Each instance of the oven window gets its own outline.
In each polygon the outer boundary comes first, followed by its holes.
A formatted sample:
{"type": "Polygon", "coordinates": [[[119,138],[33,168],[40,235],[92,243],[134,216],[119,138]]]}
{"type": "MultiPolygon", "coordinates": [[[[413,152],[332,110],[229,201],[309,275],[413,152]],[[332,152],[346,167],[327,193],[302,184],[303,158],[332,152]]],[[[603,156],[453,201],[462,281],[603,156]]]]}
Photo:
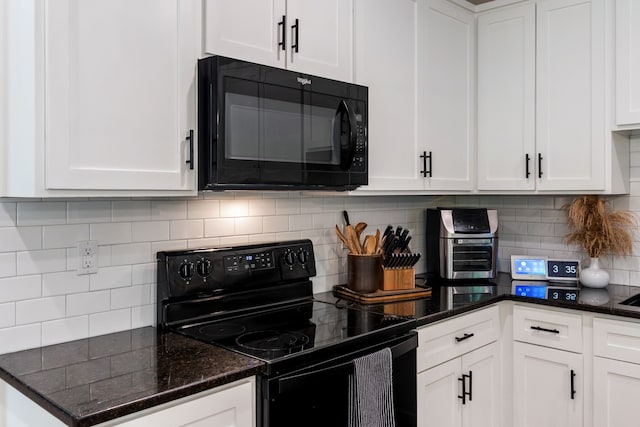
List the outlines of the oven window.
{"type": "Polygon", "coordinates": [[[336,166],[340,164],[340,140],[335,141],[333,135],[335,115],[340,100],[335,97],[290,88],[245,81],[228,77],[225,80],[225,158],[231,160],[277,162],[296,164],[307,164],[311,163],[336,166]]]}

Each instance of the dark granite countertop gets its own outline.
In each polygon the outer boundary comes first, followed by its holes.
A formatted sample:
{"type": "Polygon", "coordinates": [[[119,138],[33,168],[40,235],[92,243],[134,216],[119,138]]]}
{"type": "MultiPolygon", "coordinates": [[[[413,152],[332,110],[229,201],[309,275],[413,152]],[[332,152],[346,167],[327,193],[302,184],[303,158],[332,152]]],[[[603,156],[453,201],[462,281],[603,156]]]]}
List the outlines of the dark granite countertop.
{"type": "Polygon", "coordinates": [[[233,352],[172,333],[159,333],[156,328],[148,327],[69,342],[0,356],[0,378],[30,398],[66,424],[72,426],[89,426],[110,420],[240,379],[261,373],[265,367],[262,362],[233,352]]]}
{"type": "MultiPolygon", "coordinates": [[[[578,297],[576,301],[555,301],[530,297],[517,296],[513,294],[511,276],[501,272],[496,279],[491,281],[484,280],[440,283],[426,283],[432,287],[432,295],[428,298],[380,304],[362,304],[339,297],[330,292],[315,295],[316,299],[339,304],[354,305],[364,309],[389,314],[415,318],[419,327],[505,300],[524,302],[547,306],[564,308],[640,319],[640,307],[621,305],[619,303],[631,296],[640,293],[640,287],[610,284],[604,289],[591,289],[578,286],[578,297]]],[[[577,286],[569,283],[553,283],[552,286],[566,287],[577,286]]],[[[530,282],[526,283],[546,284],[546,282],[530,282]]],[[[421,283],[421,279],[417,278],[416,283],[421,283]]]]}

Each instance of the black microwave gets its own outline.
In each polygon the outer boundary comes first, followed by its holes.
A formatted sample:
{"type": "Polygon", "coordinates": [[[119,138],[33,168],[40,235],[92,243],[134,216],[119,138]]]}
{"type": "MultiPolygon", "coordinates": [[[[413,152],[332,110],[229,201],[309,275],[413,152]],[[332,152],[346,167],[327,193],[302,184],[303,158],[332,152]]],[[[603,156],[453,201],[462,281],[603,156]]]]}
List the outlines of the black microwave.
{"type": "Polygon", "coordinates": [[[366,87],[219,56],[211,56],[198,61],[198,163],[199,190],[352,190],[368,182],[367,109],[369,91],[366,87]]]}

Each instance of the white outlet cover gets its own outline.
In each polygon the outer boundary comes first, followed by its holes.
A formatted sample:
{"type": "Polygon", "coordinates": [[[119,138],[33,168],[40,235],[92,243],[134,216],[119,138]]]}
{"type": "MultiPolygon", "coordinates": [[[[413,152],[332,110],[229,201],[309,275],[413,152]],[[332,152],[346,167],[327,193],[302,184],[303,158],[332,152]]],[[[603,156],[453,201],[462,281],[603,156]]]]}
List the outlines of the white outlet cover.
{"type": "Polygon", "coordinates": [[[78,255],[77,270],[78,275],[92,274],[97,273],[98,267],[98,242],[94,240],[95,241],[79,241],[77,244],[78,255]]]}

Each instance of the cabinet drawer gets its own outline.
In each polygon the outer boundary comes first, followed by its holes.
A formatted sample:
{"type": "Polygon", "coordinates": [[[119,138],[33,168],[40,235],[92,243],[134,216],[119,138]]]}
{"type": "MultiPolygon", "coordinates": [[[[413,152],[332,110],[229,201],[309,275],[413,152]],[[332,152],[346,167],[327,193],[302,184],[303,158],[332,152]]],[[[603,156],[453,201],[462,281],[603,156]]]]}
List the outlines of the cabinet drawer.
{"type": "Polygon", "coordinates": [[[623,321],[608,319],[595,318],[593,325],[593,335],[594,355],[612,359],[636,363],[640,362],[640,324],[630,321],[623,321]]]}
{"type": "Polygon", "coordinates": [[[497,340],[499,333],[499,313],[497,305],[488,308],[450,319],[418,330],[419,347],[417,353],[417,371],[419,372],[476,349],[497,340]]]}
{"type": "Polygon", "coordinates": [[[520,306],[515,305],[513,315],[513,330],[514,340],[539,345],[580,353],[582,352],[582,319],[581,315],[520,306]]]}

